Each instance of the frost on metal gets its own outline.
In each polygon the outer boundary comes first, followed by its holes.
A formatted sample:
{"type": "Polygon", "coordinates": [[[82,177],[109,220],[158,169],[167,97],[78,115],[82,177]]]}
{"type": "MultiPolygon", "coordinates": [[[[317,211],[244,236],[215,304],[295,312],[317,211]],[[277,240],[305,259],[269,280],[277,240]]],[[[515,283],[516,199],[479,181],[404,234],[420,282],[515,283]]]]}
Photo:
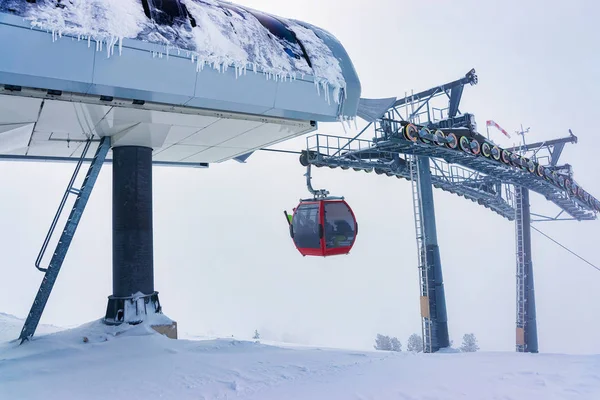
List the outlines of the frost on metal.
{"type": "Polygon", "coordinates": [[[38,0],[34,3],[17,0],[0,0],[0,11],[18,15],[29,21],[33,27],[51,32],[55,41],[64,35],[87,41],[90,47],[94,41],[97,51],[107,51],[107,57],[113,56],[116,45],[120,55],[123,51],[122,39],[133,39],[160,45],[164,51],[152,53],[154,57],[168,58],[170,54],[184,55],[194,62],[197,70],[201,70],[207,65],[222,72],[235,67],[236,76],[246,75],[248,69],[256,73],[264,73],[266,78],[285,81],[308,75],[313,77],[318,93],[324,92],[326,101],[340,103],[346,85],[339,62],[328,47],[313,31],[299,25],[293,21],[280,18],[276,20],[266,14],[230,3],[213,0],[183,0],[169,2],[175,7],[184,8],[187,18],[169,18],[167,14],[152,9],[154,0],[38,0]],[[147,15],[148,7],[154,13],[150,19],[147,15]],[[161,23],[161,14],[169,23],[161,23]]]}

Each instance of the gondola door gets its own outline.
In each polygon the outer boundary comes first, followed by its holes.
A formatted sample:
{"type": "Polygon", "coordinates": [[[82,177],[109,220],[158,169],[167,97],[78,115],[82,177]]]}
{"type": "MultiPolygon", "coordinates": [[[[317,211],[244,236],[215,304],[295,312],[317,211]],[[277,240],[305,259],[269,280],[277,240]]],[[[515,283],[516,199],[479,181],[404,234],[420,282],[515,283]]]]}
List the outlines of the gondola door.
{"type": "Polygon", "coordinates": [[[291,227],[292,236],[296,247],[303,256],[322,256],[324,247],[322,218],[323,212],[322,201],[302,201],[296,208],[293,215],[291,227]]]}
{"type": "Polygon", "coordinates": [[[329,256],[348,254],[352,248],[356,239],[358,227],[354,214],[349,205],[343,200],[325,200],[323,203],[322,218],[324,230],[323,241],[323,256],[329,256]]]}

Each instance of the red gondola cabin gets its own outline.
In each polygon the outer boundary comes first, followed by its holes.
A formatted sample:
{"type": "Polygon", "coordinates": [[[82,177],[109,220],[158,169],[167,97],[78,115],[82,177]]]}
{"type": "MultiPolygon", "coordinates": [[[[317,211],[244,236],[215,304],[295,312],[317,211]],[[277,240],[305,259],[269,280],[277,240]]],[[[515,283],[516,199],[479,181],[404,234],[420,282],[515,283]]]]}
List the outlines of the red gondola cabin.
{"type": "Polygon", "coordinates": [[[296,247],[303,256],[328,256],[348,254],[355,242],[358,231],[358,226],[353,212],[348,204],[342,199],[317,199],[313,200],[303,200],[294,210],[290,231],[296,247]]]}

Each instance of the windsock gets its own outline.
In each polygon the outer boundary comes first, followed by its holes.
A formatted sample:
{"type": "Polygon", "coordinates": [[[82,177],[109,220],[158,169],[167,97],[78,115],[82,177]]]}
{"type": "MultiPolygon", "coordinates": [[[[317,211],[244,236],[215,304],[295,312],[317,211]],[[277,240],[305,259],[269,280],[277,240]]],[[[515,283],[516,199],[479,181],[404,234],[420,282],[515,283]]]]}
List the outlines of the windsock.
{"type": "Polygon", "coordinates": [[[509,138],[511,138],[510,134],[504,129],[497,124],[497,123],[492,120],[488,120],[487,119],[486,124],[487,127],[492,126],[496,128],[509,138]]]}

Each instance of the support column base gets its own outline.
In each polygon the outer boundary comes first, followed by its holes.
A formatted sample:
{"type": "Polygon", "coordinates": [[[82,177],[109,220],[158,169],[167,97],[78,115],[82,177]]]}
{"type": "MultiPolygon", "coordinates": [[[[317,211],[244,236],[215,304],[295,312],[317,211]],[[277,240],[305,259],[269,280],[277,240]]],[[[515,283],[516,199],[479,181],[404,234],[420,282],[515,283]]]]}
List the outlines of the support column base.
{"type": "Polygon", "coordinates": [[[164,335],[171,339],[178,339],[177,322],[173,321],[169,324],[152,325],[151,328],[160,334],[164,335]]]}
{"type": "Polygon", "coordinates": [[[156,318],[157,315],[163,315],[158,296],[158,291],[147,295],[140,293],[127,297],[117,297],[112,295],[108,297],[108,303],[105,317],[102,321],[108,325],[119,325],[124,324],[137,325],[146,322],[157,332],[173,339],[177,339],[177,323],[173,321],[166,322],[167,318],[156,318]]]}

